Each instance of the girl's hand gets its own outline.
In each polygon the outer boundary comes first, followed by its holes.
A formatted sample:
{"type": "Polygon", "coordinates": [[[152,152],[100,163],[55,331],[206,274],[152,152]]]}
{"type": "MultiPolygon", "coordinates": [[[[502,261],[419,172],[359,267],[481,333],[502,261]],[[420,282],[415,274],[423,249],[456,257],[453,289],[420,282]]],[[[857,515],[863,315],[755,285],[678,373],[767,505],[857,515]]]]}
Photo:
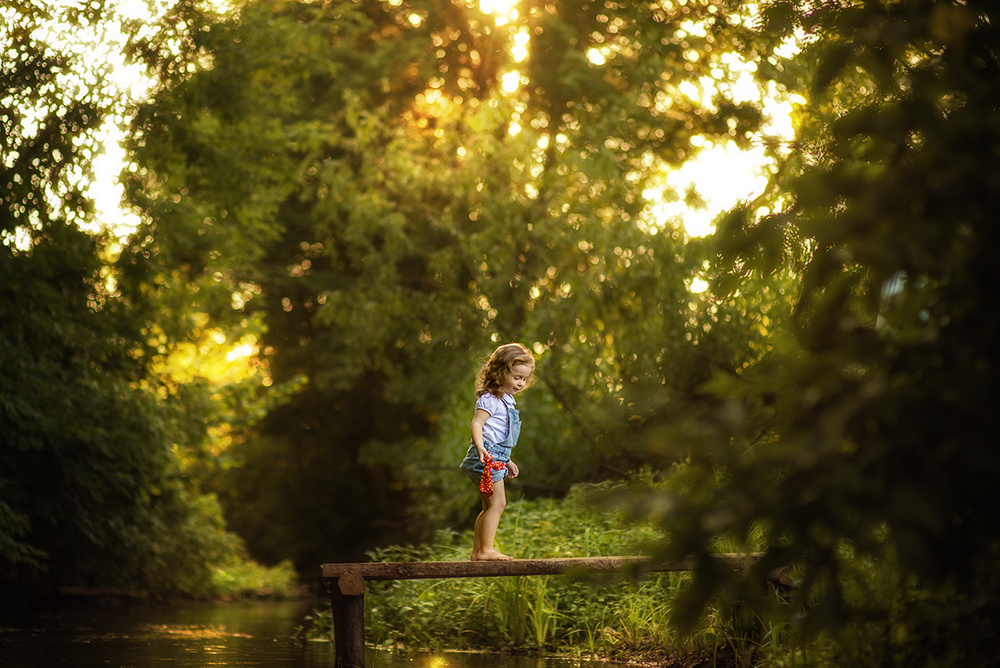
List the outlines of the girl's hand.
{"type": "Polygon", "coordinates": [[[486,452],[485,448],[481,448],[477,447],[477,451],[479,460],[481,464],[485,466],[486,462],[486,452]]]}
{"type": "Polygon", "coordinates": [[[512,461],[507,461],[507,468],[511,477],[517,477],[519,473],[519,469],[516,464],[512,461]]]}

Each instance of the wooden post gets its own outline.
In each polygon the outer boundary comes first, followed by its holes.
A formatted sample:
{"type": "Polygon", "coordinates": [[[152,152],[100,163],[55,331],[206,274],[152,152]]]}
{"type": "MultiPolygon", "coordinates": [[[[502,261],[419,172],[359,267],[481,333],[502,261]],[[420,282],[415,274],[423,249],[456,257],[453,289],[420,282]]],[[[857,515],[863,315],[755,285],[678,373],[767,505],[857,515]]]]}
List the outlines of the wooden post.
{"type": "Polygon", "coordinates": [[[340,576],[330,589],[333,621],[336,662],[337,668],[365,668],[364,594],[366,589],[366,581],[360,574],[349,572],[340,576]]]}

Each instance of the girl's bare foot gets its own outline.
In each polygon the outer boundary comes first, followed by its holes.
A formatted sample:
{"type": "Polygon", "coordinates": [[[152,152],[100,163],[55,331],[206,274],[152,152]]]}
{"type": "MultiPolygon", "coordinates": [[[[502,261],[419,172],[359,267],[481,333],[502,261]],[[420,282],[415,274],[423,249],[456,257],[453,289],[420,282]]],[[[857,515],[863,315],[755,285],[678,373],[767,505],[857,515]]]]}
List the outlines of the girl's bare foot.
{"type": "Polygon", "coordinates": [[[495,550],[490,551],[471,554],[471,560],[476,561],[482,560],[486,561],[495,560],[502,561],[513,560],[513,557],[507,555],[495,550]]]}

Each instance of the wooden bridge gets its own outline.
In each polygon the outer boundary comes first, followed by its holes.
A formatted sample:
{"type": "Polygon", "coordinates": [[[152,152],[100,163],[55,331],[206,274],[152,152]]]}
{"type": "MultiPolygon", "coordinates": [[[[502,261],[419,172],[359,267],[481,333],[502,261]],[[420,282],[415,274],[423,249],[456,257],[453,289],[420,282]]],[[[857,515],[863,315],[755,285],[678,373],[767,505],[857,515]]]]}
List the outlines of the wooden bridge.
{"type": "MultiPolygon", "coordinates": [[[[519,559],[504,561],[330,563],[322,565],[322,579],[331,597],[337,665],[342,668],[365,668],[364,596],[368,580],[389,580],[554,575],[576,572],[658,572],[695,570],[698,566],[693,559],[670,562],[657,562],[645,557],[618,556],[613,557],[558,558],[548,559],[519,559]]],[[[736,571],[748,566],[762,557],[760,553],[744,554],[720,554],[713,556],[736,571]]]]}

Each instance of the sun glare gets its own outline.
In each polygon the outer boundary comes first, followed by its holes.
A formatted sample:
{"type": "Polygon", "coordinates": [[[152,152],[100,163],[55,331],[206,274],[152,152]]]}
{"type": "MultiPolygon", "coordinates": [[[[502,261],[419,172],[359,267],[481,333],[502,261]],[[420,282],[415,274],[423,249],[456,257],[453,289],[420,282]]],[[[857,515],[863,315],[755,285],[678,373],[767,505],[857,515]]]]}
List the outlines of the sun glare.
{"type": "Polygon", "coordinates": [[[689,291],[694,294],[700,294],[704,292],[708,289],[709,285],[705,280],[699,277],[696,277],[690,281],[689,291]]]}
{"type": "Polygon", "coordinates": [[[243,342],[235,346],[227,353],[226,357],[227,361],[232,362],[241,359],[251,357],[257,353],[257,347],[251,343],[243,342]]]}
{"type": "Polygon", "coordinates": [[[102,130],[104,152],[94,160],[94,178],[87,192],[93,200],[96,214],[96,227],[107,231],[119,238],[126,237],[137,229],[141,221],[137,215],[124,209],[122,205],[124,197],[124,189],[120,181],[120,171],[126,163],[125,151],[121,144],[125,133],[113,123],[107,123],[102,130]]]}
{"type": "MultiPolygon", "coordinates": [[[[643,195],[650,204],[649,215],[652,227],[659,228],[671,223],[680,224],[691,238],[705,236],[714,232],[714,218],[740,202],[751,200],[763,192],[767,185],[773,160],[767,153],[761,140],[755,140],[749,148],[741,148],[732,140],[714,143],[702,136],[694,136],[690,146],[698,153],[681,167],[665,173],[662,183],[648,188],[643,195]]],[[[783,94],[773,82],[764,88],[754,78],[756,63],[742,61],[737,54],[726,54],[721,61],[729,76],[721,68],[713,71],[713,77],[704,77],[696,83],[684,82],[679,85],[680,92],[692,100],[709,108],[713,107],[713,98],[721,89],[733,102],[759,104],[764,113],[766,121],[758,133],[761,139],[765,137],[782,142],[789,142],[794,136],[792,116],[796,106],[805,102],[800,96],[783,94]]]]}
{"type": "Polygon", "coordinates": [[[513,35],[513,40],[514,44],[511,48],[511,53],[512,57],[515,62],[521,62],[527,58],[528,54],[528,46],[530,39],[529,33],[525,30],[521,30],[513,35]]]}
{"type": "Polygon", "coordinates": [[[479,4],[481,11],[485,14],[491,14],[499,26],[517,18],[518,13],[516,8],[517,0],[480,0],[479,4]]]}
{"type": "Polygon", "coordinates": [[[504,73],[501,77],[501,86],[504,92],[509,94],[517,91],[521,83],[520,74],[517,70],[504,73]]]}
{"type": "Polygon", "coordinates": [[[713,220],[718,213],[729,209],[741,201],[751,199],[763,191],[767,184],[767,177],[762,170],[767,161],[763,148],[758,146],[748,150],[741,150],[730,140],[727,144],[706,146],[698,157],[670,175],[667,182],[682,192],[691,187],[705,203],[705,207],[691,207],[680,201],[674,214],[682,217],[686,231],[692,237],[706,236],[713,231],[713,220]]]}
{"type": "MultiPolygon", "coordinates": [[[[105,230],[120,238],[130,235],[141,222],[138,216],[122,208],[124,192],[119,173],[127,164],[123,142],[126,132],[124,119],[108,118],[98,132],[98,138],[103,146],[103,152],[95,158],[93,178],[87,191],[94,203],[96,215],[93,223],[84,227],[91,231],[105,230]]],[[[88,48],[100,50],[94,55],[110,65],[111,79],[124,98],[130,103],[145,98],[155,83],[145,72],[141,65],[126,64],[123,45],[126,38],[120,30],[120,26],[112,21],[105,26],[105,33],[90,43],[88,48]]],[[[115,5],[115,10],[122,18],[142,21],[150,25],[172,4],[164,0],[119,0],[115,5]]],[[[207,5],[220,14],[233,9],[231,0],[209,0],[207,5]]],[[[76,31],[68,31],[74,40],[86,41],[89,37],[76,31]]]]}

